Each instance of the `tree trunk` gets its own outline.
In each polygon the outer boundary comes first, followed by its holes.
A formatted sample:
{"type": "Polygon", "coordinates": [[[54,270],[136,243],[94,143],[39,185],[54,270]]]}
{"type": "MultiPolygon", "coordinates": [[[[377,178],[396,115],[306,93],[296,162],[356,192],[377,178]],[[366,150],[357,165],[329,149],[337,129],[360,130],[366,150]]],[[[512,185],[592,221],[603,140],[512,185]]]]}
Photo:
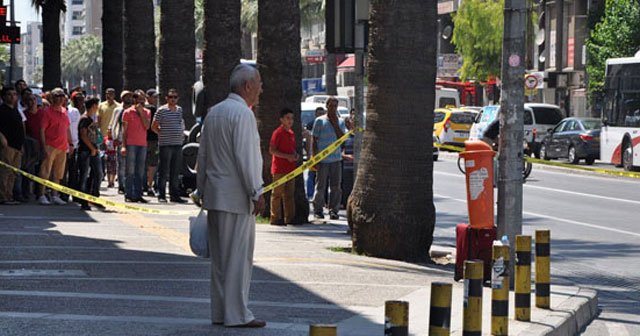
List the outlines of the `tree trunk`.
{"type": "MultiPolygon", "coordinates": [[[[263,91],[261,95],[257,116],[264,164],[263,169],[263,176],[266,186],[272,181],[271,172],[271,156],[269,152],[269,144],[272,133],[280,125],[278,114],[285,107],[294,111],[294,121],[293,128],[296,140],[298,154],[302,159],[302,125],[300,113],[302,66],[300,48],[300,13],[298,0],[258,0],[258,53],[257,60],[263,83],[263,91]],[[291,13],[288,15],[280,15],[280,13],[291,13]]],[[[303,178],[301,174],[295,181],[296,213],[294,223],[308,223],[309,207],[305,192],[303,178]]],[[[267,208],[264,215],[269,215],[270,197],[267,197],[267,208]]]]}
{"type": "Polygon", "coordinates": [[[102,70],[102,81],[101,96],[105,97],[104,91],[108,88],[114,88],[118,97],[123,87],[123,0],[104,0],[103,4],[102,29],[102,39],[103,43],[102,54],[103,63],[102,70]]]}
{"type": "Polygon", "coordinates": [[[61,48],[60,25],[60,15],[62,11],[62,3],[58,1],[52,1],[50,2],[45,2],[42,6],[43,36],[43,87],[45,91],[58,87],[62,87],[61,78],[61,48]]]}
{"type": "Polygon", "coordinates": [[[337,85],[336,81],[337,69],[336,54],[332,53],[327,53],[325,67],[326,94],[331,95],[337,95],[337,85]]]}
{"type": "Polygon", "coordinates": [[[167,91],[172,88],[177,89],[181,99],[179,104],[182,108],[186,129],[190,129],[195,123],[195,118],[191,111],[192,109],[191,103],[192,87],[195,81],[195,33],[194,0],[162,0],[161,5],[160,32],[159,82],[161,104],[164,104],[167,91]]]}
{"type": "Polygon", "coordinates": [[[239,62],[241,54],[241,25],[240,16],[242,3],[238,0],[204,0],[204,24],[203,75],[203,80],[205,87],[205,105],[207,109],[226,98],[229,92],[229,82],[231,71],[239,62]]]}
{"type": "Polygon", "coordinates": [[[433,180],[432,137],[433,119],[436,66],[436,2],[420,0],[393,1],[373,0],[371,4],[369,59],[368,66],[369,82],[366,130],[356,182],[348,204],[348,218],[353,227],[353,247],[356,252],[378,257],[410,261],[426,261],[432,241],[435,219],[432,184],[433,180]]]}
{"type": "Polygon", "coordinates": [[[145,90],[156,87],[156,53],[154,23],[154,6],[152,0],[126,0],[124,11],[124,88],[130,90],[140,89],[145,90]]]}
{"type": "Polygon", "coordinates": [[[245,59],[249,60],[255,58],[253,57],[252,36],[252,32],[246,29],[242,29],[242,40],[241,44],[242,54],[242,58],[245,59]]]}

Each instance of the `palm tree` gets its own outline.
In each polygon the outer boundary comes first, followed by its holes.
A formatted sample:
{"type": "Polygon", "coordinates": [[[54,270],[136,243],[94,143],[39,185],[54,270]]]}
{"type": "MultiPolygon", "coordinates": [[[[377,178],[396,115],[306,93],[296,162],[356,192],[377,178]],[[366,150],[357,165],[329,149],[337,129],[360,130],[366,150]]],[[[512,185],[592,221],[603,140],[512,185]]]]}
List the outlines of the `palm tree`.
{"type": "Polygon", "coordinates": [[[205,87],[205,106],[210,107],[226,98],[229,92],[229,78],[232,70],[239,62],[241,54],[241,24],[240,20],[241,6],[239,0],[204,0],[204,38],[203,61],[203,80],[205,87]]]}
{"type": "Polygon", "coordinates": [[[32,5],[37,11],[42,10],[43,37],[43,89],[49,90],[61,85],[61,48],[60,25],[60,17],[61,13],[66,11],[66,2],[63,0],[32,0],[32,5]]]}
{"type": "MultiPolygon", "coordinates": [[[[271,180],[271,157],[269,153],[269,144],[272,132],[279,126],[278,114],[281,109],[286,107],[294,111],[295,120],[293,128],[296,136],[298,154],[302,157],[302,140],[300,112],[302,67],[300,49],[300,13],[298,1],[284,0],[258,0],[258,56],[257,61],[263,82],[263,89],[257,114],[263,157],[263,179],[267,185],[271,180]],[[280,13],[290,13],[284,16],[280,13]]],[[[296,180],[296,223],[304,223],[308,222],[309,208],[305,193],[303,177],[299,176],[296,180]]]]}
{"type": "Polygon", "coordinates": [[[123,0],[111,0],[107,1],[103,1],[102,31],[103,44],[104,46],[102,53],[103,64],[102,71],[102,96],[104,97],[104,91],[108,88],[114,88],[118,94],[122,91],[123,85],[123,65],[124,61],[123,50],[123,9],[124,5],[123,0]]]}
{"type": "Polygon", "coordinates": [[[356,252],[378,257],[412,261],[426,260],[432,242],[435,219],[432,184],[433,180],[432,139],[433,116],[436,68],[436,2],[420,0],[390,1],[383,0],[372,0],[371,5],[368,73],[369,83],[366,130],[364,136],[361,158],[354,188],[348,203],[348,218],[353,227],[353,246],[356,252]]]}
{"type": "Polygon", "coordinates": [[[171,88],[177,89],[182,98],[181,106],[183,110],[183,117],[188,130],[195,122],[195,118],[191,111],[191,100],[192,86],[195,80],[195,37],[194,0],[163,0],[161,4],[159,56],[159,81],[162,103],[164,103],[164,94],[171,88]]]}
{"type": "Polygon", "coordinates": [[[92,84],[100,82],[100,71],[102,64],[102,43],[100,39],[94,35],[86,35],[68,42],[62,51],[62,62],[63,78],[70,83],[70,87],[78,86],[82,80],[92,84]]]}
{"type": "Polygon", "coordinates": [[[156,87],[156,68],[155,63],[156,51],[154,25],[154,6],[152,0],[126,0],[124,8],[124,87],[129,90],[140,89],[144,90],[156,87]]]}

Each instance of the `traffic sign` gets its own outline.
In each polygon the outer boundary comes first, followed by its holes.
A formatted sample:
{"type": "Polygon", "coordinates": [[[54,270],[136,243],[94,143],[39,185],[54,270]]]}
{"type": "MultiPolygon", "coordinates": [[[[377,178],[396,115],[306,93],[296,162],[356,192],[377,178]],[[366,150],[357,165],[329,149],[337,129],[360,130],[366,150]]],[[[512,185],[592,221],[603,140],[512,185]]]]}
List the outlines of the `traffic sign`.
{"type": "Polygon", "coordinates": [[[525,87],[528,89],[533,89],[537,88],[538,84],[538,78],[534,75],[530,75],[532,74],[525,76],[525,87]]]}

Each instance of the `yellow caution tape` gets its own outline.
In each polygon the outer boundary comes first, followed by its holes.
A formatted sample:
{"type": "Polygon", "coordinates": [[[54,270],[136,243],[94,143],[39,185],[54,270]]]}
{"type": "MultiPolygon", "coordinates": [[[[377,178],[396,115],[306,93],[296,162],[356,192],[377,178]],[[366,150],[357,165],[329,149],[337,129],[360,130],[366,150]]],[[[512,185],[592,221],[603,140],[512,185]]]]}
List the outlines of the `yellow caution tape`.
{"type": "Polygon", "coordinates": [[[619,171],[610,169],[606,169],[589,167],[580,166],[567,163],[558,162],[550,161],[529,157],[525,158],[529,162],[546,165],[572,169],[592,172],[615,176],[635,178],[640,178],[640,173],[636,172],[619,171]]]}
{"type": "Polygon", "coordinates": [[[184,215],[193,214],[193,211],[178,211],[154,209],[121,203],[107,200],[72,189],[39,177],[23,171],[0,160],[0,165],[5,167],[30,179],[42,185],[62,193],[70,195],[76,198],[82,199],[92,203],[114,208],[151,214],[168,215],[184,215]]]}
{"type": "MultiPolygon", "coordinates": [[[[336,141],[312,157],[306,162],[299,167],[267,186],[263,190],[263,194],[268,192],[282,185],[296,177],[301,174],[307,169],[311,168],[317,164],[340,147],[356,130],[355,129],[346,133],[340,138],[336,141]]],[[[357,131],[364,131],[360,127],[357,131]]]]}
{"type": "MultiPolygon", "coordinates": [[[[545,165],[585,171],[609,175],[624,177],[636,178],[640,179],[640,173],[636,172],[619,171],[610,169],[606,169],[589,167],[580,166],[567,163],[557,162],[539,159],[531,157],[526,157],[526,161],[533,163],[545,165]]],[[[441,149],[445,149],[458,152],[463,152],[465,148],[454,146],[438,144],[434,144],[433,146],[441,149]]]]}

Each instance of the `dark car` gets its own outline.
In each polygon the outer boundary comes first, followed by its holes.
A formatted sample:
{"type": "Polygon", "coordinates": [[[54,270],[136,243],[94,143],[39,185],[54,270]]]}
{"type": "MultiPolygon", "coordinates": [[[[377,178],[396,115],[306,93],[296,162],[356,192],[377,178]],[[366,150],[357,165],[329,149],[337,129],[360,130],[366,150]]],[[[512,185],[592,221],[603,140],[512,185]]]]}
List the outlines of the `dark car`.
{"type": "Polygon", "coordinates": [[[564,119],[553,128],[549,130],[540,147],[540,158],[546,160],[560,158],[565,158],[571,163],[576,164],[583,158],[588,165],[593,164],[596,159],[599,159],[600,153],[600,136],[601,122],[599,119],[570,117],[564,119]]]}

